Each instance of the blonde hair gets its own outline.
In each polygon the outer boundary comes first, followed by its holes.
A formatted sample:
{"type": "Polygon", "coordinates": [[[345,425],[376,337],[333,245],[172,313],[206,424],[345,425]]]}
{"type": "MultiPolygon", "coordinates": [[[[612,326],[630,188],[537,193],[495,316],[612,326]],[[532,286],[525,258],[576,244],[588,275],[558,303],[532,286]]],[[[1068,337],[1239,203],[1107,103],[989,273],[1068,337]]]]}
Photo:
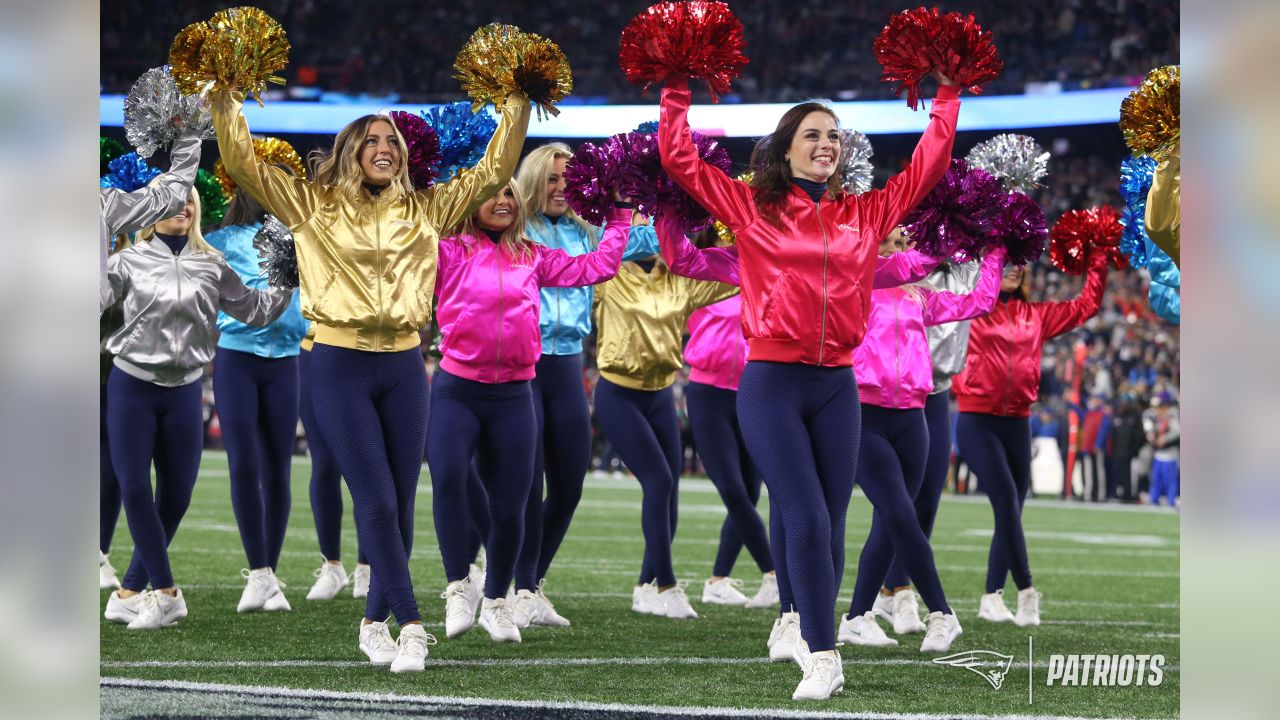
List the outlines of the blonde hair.
{"type": "Polygon", "coordinates": [[[387,115],[372,114],[360,117],[348,124],[336,135],[331,151],[313,150],[307,157],[313,179],[317,184],[334,187],[350,202],[357,204],[373,197],[364,186],[364,174],[359,160],[364,140],[372,123],[380,121],[389,124],[397,140],[400,150],[392,181],[386,190],[398,193],[412,193],[414,189],[408,175],[407,160],[407,144],[396,125],[387,115]]]}
{"type": "MultiPolygon", "coordinates": [[[[200,226],[200,221],[202,213],[202,207],[198,192],[193,188],[190,193],[190,197],[194,204],[194,214],[187,232],[188,244],[193,247],[196,252],[215,255],[222,254],[204,239],[200,226]]],[[[138,244],[142,242],[150,242],[155,236],[155,226],[154,224],[140,231],[134,244],[138,244]]]]}
{"type": "MultiPolygon", "coordinates": [[[[517,169],[515,184],[517,194],[523,201],[528,210],[528,221],[537,224],[543,229],[548,223],[545,213],[547,198],[547,180],[558,160],[572,158],[573,154],[568,145],[562,142],[551,142],[534,149],[522,160],[517,169]]],[[[585,231],[592,245],[598,241],[596,228],[585,221],[570,207],[563,216],[585,231]]]]}
{"type": "MultiPolygon", "coordinates": [[[[532,261],[534,253],[533,243],[524,234],[524,226],[527,214],[526,206],[514,181],[510,181],[498,190],[495,196],[509,188],[513,192],[514,215],[513,222],[502,232],[500,243],[512,260],[526,262],[532,261]]],[[[485,237],[485,231],[478,225],[479,208],[478,210],[461,222],[454,235],[460,237],[464,236],[485,237]]]]}

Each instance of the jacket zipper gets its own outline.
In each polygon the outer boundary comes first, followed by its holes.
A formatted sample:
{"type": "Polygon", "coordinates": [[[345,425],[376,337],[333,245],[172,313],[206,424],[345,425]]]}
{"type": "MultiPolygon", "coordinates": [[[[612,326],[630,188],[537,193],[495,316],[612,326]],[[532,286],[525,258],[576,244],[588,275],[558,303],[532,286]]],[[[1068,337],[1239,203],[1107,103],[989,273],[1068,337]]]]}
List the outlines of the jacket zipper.
{"type": "Polygon", "coordinates": [[[895,370],[894,379],[895,383],[894,400],[894,408],[899,408],[899,395],[901,380],[899,322],[900,320],[899,303],[895,301],[895,322],[894,326],[895,330],[895,370]]]}
{"type": "Polygon", "coordinates": [[[1016,326],[1013,322],[1013,313],[1010,311],[1008,321],[1010,326],[1008,334],[1008,349],[1006,357],[1006,379],[1005,396],[1002,408],[1003,414],[1007,414],[1010,402],[1012,389],[1012,367],[1014,352],[1014,333],[1016,330],[1016,326]]]}
{"type": "Polygon", "coordinates": [[[498,383],[501,364],[502,343],[504,311],[503,310],[503,297],[504,293],[503,286],[503,275],[501,263],[502,259],[502,248],[500,244],[495,247],[495,261],[497,266],[499,294],[498,299],[498,329],[497,356],[495,362],[495,367],[494,380],[498,383]]]}
{"type": "MultiPolygon", "coordinates": [[[[552,327],[551,338],[551,347],[553,353],[558,352],[559,348],[556,341],[561,320],[561,299],[562,289],[557,287],[555,291],[556,305],[556,310],[555,321],[552,327]]],[[[553,242],[550,247],[560,248],[558,229],[558,224],[553,226],[553,242]]]]}
{"type": "Polygon", "coordinates": [[[381,213],[377,203],[375,202],[375,215],[374,219],[375,227],[375,237],[377,264],[377,276],[378,306],[375,310],[379,316],[373,344],[375,350],[380,349],[382,331],[387,309],[383,306],[383,256],[381,242],[381,213]]]}
{"type": "Polygon", "coordinates": [[[822,301],[820,327],[820,340],[818,360],[818,366],[822,365],[825,346],[825,328],[827,297],[827,271],[829,256],[828,238],[822,223],[820,204],[820,200],[815,202],[815,206],[820,229],[822,235],[824,256],[822,270],[822,301]]]}
{"type": "MultiPolygon", "coordinates": [[[[176,282],[176,287],[177,307],[182,307],[181,285],[182,271],[181,273],[179,255],[175,254],[174,259],[176,282]]],[[[176,358],[178,355],[177,348],[171,345],[171,356],[176,358]]]]}

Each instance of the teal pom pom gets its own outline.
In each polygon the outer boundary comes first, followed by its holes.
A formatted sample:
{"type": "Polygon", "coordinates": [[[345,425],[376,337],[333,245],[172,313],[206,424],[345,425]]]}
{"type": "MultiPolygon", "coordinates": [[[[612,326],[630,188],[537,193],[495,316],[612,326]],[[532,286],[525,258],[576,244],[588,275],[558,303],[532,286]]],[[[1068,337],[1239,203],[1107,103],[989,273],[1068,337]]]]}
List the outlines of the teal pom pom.
{"type": "Polygon", "coordinates": [[[472,113],[470,102],[461,101],[435,107],[422,114],[425,121],[438,135],[441,159],[440,169],[436,177],[436,183],[447,182],[461,170],[474,167],[484,155],[485,151],[497,128],[497,121],[488,112],[472,113]]]}
{"type": "Polygon", "coordinates": [[[108,163],[108,174],[100,178],[100,188],[116,188],[128,193],[144,187],[154,178],[161,174],[161,171],[148,165],[146,161],[135,152],[129,152],[115,159],[108,163]]]}

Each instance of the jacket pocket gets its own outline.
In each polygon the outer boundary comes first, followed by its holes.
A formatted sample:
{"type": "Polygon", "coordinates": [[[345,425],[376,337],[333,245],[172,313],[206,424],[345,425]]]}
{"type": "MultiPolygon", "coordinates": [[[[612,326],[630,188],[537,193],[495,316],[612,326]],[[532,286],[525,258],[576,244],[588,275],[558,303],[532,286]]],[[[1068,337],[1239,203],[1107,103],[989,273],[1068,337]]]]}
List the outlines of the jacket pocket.
{"type": "Polygon", "coordinates": [[[796,282],[790,272],[783,272],[778,278],[765,301],[761,316],[762,329],[764,337],[775,339],[794,339],[798,337],[803,326],[800,307],[803,296],[795,286],[796,282]]]}

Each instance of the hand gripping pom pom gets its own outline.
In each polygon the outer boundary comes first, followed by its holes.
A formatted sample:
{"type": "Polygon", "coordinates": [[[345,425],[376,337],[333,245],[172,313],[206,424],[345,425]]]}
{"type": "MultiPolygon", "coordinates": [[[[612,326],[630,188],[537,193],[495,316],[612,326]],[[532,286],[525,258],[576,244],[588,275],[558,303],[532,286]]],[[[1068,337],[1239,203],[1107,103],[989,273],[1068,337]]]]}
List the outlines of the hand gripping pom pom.
{"type": "Polygon", "coordinates": [[[998,218],[1003,211],[1007,195],[995,177],[983,170],[969,167],[965,160],[953,159],[948,170],[920,204],[909,213],[904,224],[908,235],[916,242],[915,248],[924,254],[935,257],[950,257],[962,262],[977,257],[984,248],[1001,238],[996,236],[998,218]]]}
{"type": "Polygon", "coordinates": [[[134,83],[124,101],[124,127],[127,139],[134,145],[141,157],[149,157],[157,150],[167,150],[185,129],[193,130],[204,140],[213,139],[214,133],[210,111],[201,106],[198,96],[181,94],[167,67],[149,69],[134,83]],[[173,126],[173,118],[181,119],[183,128],[173,126]]]}
{"type": "Polygon", "coordinates": [[[861,132],[850,130],[841,130],[842,153],[840,169],[842,185],[845,191],[859,196],[871,189],[874,169],[870,159],[874,153],[868,137],[861,132]]]}
{"type": "Polygon", "coordinates": [[[995,217],[993,234],[996,240],[1002,240],[1007,251],[1007,261],[1015,265],[1024,266],[1035,262],[1044,252],[1049,233],[1045,216],[1041,207],[1032,198],[1021,192],[1008,193],[1004,200],[999,214],[995,217]]]}
{"type": "Polygon", "coordinates": [[[713,101],[730,91],[732,80],[739,78],[748,60],[742,51],[745,46],[742,25],[725,3],[694,0],[689,2],[664,2],[653,5],[640,13],[624,28],[620,42],[619,59],[628,81],[648,87],[674,76],[700,79],[708,84],[713,101]]]}
{"type": "Polygon", "coordinates": [[[111,161],[119,157],[125,153],[123,146],[117,141],[111,138],[104,137],[100,137],[100,176],[104,176],[110,173],[108,165],[111,161]]]}
{"type": "Polygon", "coordinates": [[[1120,251],[1127,255],[1131,265],[1138,267],[1146,267],[1150,260],[1147,250],[1151,245],[1145,226],[1145,217],[1147,197],[1151,187],[1157,162],[1149,156],[1133,156],[1123,161],[1121,165],[1120,193],[1126,204],[1120,221],[1124,228],[1119,247],[1120,251]]]}
{"type": "Polygon", "coordinates": [[[572,209],[587,222],[599,226],[609,218],[613,204],[613,193],[619,188],[619,175],[622,162],[622,148],[617,142],[607,141],[599,145],[588,142],[581,145],[566,164],[564,174],[566,185],[566,199],[572,209]]]}
{"type": "Polygon", "coordinates": [[[494,23],[477,29],[459,52],[454,64],[455,78],[461,81],[463,90],[472,100],[472,110],[476,111],[488,103],[503,104],[511,93],[522,93],[538,106],[540,114],[559,115],[554,105],[572,91],[572,73],[567,60],[557,44],[539,35],[523,32],[517,26],[494,23]]]}
{"type": "Polygon", "coordinates": [[[211,227],[220,225],[225,216],[228,205],[228,198],[219,179],[212,173],[202,168],[197,171],[194,185],[201,202],[201,227],[211,227]]]}
{"type": "Polygon", "coordinates": [[[177,35],[171,47],[169,61],[174,79],[183,95],[199,95],[211,90],[233,90],[252,95],[262,106],[262,94],[269,83],[284,85],[284,79],[276,74],[287,66],[290,45],[283,27],[264,11],[253,7],[236,7],[217,12],[207,21],[188,26],[177,35]]]}
{"type": "MultiPolygon", "coordinates": [[[[302,159],[293,147],[286,141],[273,137],[253,138],[254,151],[257,158],[264,163],[272,165],[282,165],[288,167],[296,177],[306,179],[308,175],[302,159]]],[[[227,173],[221,159],[215,161],[214,174],[222,186],[225,194],[229,199],[235,195],[236,185],[227,173]]]]}
{"type": "Polygon", "coordinates": [[[981,94],[981,84],[996,78],[1003,69],[1003,63],[990,32],[982,29],[975,21],[973,16],[953,12],[942,14],[936,7],[931,9],[921,7],[914,10],[905,10],[892,16],[873,44],[874,53],[882,68],[882,82],[899,82],[894,94],[907,90],[909,107],[917,109],[919,101],[919,83],[935,69],[974,94],[981,94]]]}
{"type": "Polygon", "coordinates": [[[160,170],[148,165],[146,161],[135,152],[130,152],[120,156],[108,163],[108,174],[100,178],[100,188],[114,188],[127,192],[132,192],[144,187],[153,179],[161,174],[160,170]]]}
{"type": "Polygon", "coordinates": [[[402,111],[391,111],[389,115],[392,121],[403,137],[407,146],[406,155],[409,177],[416,191],[424,191],[433,185],[439,172],[442,158],[439,139],[435,131],[422,116],[402,111]]]}
{"type": "Polygon", "coordinates": [[[1180,66],[1172,65],[1151,70],[1140,86],[1128,95],[1121,105],[1120,126],[1127,145],[1133,153],[1151,155],[1161,161],[1175,140],[1180,137],[1180,66]]]}
{"type": "Polygon", "coordinates": [[[1047,166],[1050,155],[1029,136],[1005,133],[998,135],[975,146],[966,157],[970,165],[987,171],[1000,180],[1007,191],[1025,193],[1040,187],[1040,182],[1047,174],[1047,166]]]}
{"type": "Polygon", "coordinates": [[[1087,269],[1090,257],[1099,252],[1107,253],[1117,269],[1123,266],[1123,260],[1118,251],[1118,245],[1123,232],[1120,222],[1120,213],[1109,205],[1085,210],[1072,210],[1063,214],[1050,232],[1050,262],[1062,272],[1070,274],[1081,274],[1087,269]]]}
{"type": "Polygon", "coordinates": [[[469,102],[459,101],[441,106],[433,107],[422,116],[437,134],[441,153],[441,168],[435,179],[437,183],[447,182],[462,170],[474,167],[483,156],[488,144],[496,131],[497,123],[488,112],[473,112],[469,102]]]}
{"type": "Polygon", "coordinates": [[[271,286],[279,288],[299,288],[299,276],[294,239],[289,228],[272,215],[267,214],[263,225],[252,241],[261,258],[260,265],[271,286]]]}

